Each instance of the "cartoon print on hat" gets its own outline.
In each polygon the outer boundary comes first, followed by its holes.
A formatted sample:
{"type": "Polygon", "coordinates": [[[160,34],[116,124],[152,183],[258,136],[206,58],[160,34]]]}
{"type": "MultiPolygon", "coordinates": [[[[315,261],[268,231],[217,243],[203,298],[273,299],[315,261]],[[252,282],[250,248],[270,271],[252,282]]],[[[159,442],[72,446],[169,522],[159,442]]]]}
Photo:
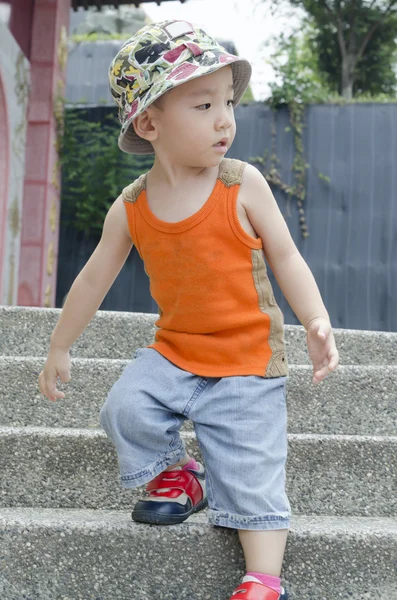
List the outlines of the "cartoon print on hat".
{"type": "Polygon", "coordinates": [[[217,42],[206,34],[202,29],[184,21],[166,21],[146,26],[140,30],[124,44],[112,62],[109,69],[109,82],[111,94],[119,108],[119,119],[122,125],[118,146],[127,153],[142,154],[151,154],[155,151],[150,143],[136,135],[131,122],[159,97],[174,87],[197,77],[209,74],[230,63],[233,70],[235,105],[239,102],[249,84],[251,73],[251,66],[248,61],[229,53],[217,42]]]}

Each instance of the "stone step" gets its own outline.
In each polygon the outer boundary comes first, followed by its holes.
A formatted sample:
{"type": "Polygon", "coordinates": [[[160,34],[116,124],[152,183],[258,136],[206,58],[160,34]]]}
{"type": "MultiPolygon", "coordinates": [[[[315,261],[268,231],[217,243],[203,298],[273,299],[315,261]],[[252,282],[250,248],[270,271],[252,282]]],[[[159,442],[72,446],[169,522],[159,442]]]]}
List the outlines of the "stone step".
{"type": "MultiPolygon", "coordinates": [[[[110,511],[31,509],[14,509],[0,509],[0,556],[5,557],[0,580],[0,595],[3,600],[52,600],[56,598],[66,600],[228,600],[244,572],[243,556],[235,530],[207,525],[206,510],[180,525],[163,527],[132,523],[127,511],[110,511]]],[[[292,520],[282,572],[284,582],[291,595],[291,600],[335,600],[340,597],[355,600],[390,600],[397,597],[397,581],[395,567],[397,552],[397,519],[294,516],[292,520]]]]}
{"type": "MultiPolygon", "coordinates": [[[[158,318],[157,314],[108,311],[98,311],[85,331],[76,342],[72,350],[73,356],[84,358],[100,358],[123,359],[132,357],[138,347],[146,346],[152,342],[156,328],[154,324],[158,318]]],[[[61,309],[50,309],[23,307],[0,307],[0,355],[11,356],[47,356],[49,339],[59,317],[61,309]]],[[[334,329],[342,364],[397,364],[397,333],[334,329]]],[[[310,364],[306,348],[304,327],[299,326],[286,326],[285,335],[289,364],[310,364]]]]}
{"type": "MultiPolygon", "coordinates": [[[[311,382],[312,368],[303,366],[291,366],[288,384],[288,425],[290,433],[302,433],[370,435],[394,435],[397,427],[397,367],[373,366],[341,366],[330,378],[319,385],[313,386],[311,382]]],[[[53,403],[41,395],[38,385],[38,375],[44,364],[44,359],[27,357],[0,357],[0,426],[41,426],[99,428],[99,412],[113,383],[117,380],[128,361],[124,360],[92,359],[72,359],[71,383],[58,386],[66,392],[66,398],[53,403]]]]}
{"type": "MultiPolygon", "coordinates": [[[[0,455],[2,459],[2,481],[0,506],[15,506],[57,508],[130,509],[137,499],[142,496],[143,488],[125,490],[120,486],[116,454],[112,443],[102,430],[41,428],[0,428],[0,455]]],[[[317,514],[360,516],[397,516],[397,481],[395,475],[397,468],[397,437],[346,436],[289,434],[289,453],[287,467],[287,490],[294,514],[317,514]]],[[[195,434],[191,432],[183,432],[182,437],[189,452],[202,461],[195,434]]]]}

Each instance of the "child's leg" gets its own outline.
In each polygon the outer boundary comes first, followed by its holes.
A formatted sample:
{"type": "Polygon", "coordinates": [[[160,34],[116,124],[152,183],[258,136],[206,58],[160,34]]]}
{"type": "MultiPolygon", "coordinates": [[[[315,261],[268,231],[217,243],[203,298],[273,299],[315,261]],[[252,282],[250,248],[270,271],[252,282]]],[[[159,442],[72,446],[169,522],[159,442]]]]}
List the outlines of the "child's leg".
{"type": "Polygon", "coordinates": [[[118,456],[122,486],[126,488],[134,488],[147,483],[146,491],[150,494],[135,504],[132,515],[133,520],[150,523],[173,524],[185,520],[190,514],[206,507],[205,469],[188,455],[179,431],[187,417],[186,412],[192,398],[202,386],[201,378],[178,368],[153,349],[145,348],[138,351],[134,360],[127,365],[120,378],[113,386],[100,413],[100,421],[103,428],[115,445],[118,456]],[[177,476],[167,474],[175,469],[186,471],[177,476]]]}
{"type": "Polygon", "coordinates": [[[207,470],[207,486],[210,523],[238,530],[246,561],[248,579],[244,578],[248,588],[262,583],[271,590],[269,598],[285,598],[281,592],[280,575],[289,527],[290,507],[285,488],[285,467],[287,456],[287,416],[284,377],[269,379],[253,376],[210,378],[200,400],[193,405],[189,415],[194,424],[207,470]]]}
{"type": "MultiPolygon", "coordinates": [[[[124,488],[134,488],[147,483],[169,467],[187,461],[187,455],[179,430],[185,418],[179,414],[179,407],[177,403],[179,387],[174,375],[175,368],[153,349],[139,349],[135,359],[127,365],[118,381],[112,387],[100,412],[100,422],[103,428],[114,444],[118,455],[121,482],[124,488]],[[171,404],[172,399],[176,405],[171,404]]],[[[181,390],[185,382],[181,381],[181,390]]]]}
{"type": "Polygon", "coordinates": [[[285,549],[288,533],[288,529],[281,529],[279,530],[264,531],[244,530],[238,530],[238,533],[245,557],[247,572],[261,573],[271,575],[276,577],[280,577],[281,570],[285,549]]]}

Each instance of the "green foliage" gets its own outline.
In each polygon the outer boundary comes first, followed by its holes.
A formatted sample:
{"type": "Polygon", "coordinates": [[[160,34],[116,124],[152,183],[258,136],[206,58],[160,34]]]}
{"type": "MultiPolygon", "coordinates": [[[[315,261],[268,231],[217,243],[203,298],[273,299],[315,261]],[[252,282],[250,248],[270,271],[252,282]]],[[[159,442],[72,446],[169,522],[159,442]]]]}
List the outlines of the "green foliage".
{"type": "Polygon", "coordinates": [[[127,155],[118,148],[117,140],[120,126],[115,115],[108,115],[96,122],[88,121],[86,109],[70,109],[65,112],[64,132],[60,139],[60,160],[62,168],[62,204],[63,218],[78,230],[90,235],[100,235],[107,212],[124,187],[133,181],[142,173],[150,169],[153,162],[153,156],[141,156],[127,155]]]}
{"type": "Polygon", "coordinates": [[[310,102],[326,102],[331,94],[331,90],[324,79],[319,75],[315,58],[305,42],[296,32],[288,38],[283,33],[278,40],[278,46],[270,61],[277,78],[275,82],[270,83],[271,95],[267,102],[273,107],[294,102],[306,104],[310,102]]]}
{"type": "MultiPolygon", "coordinates": [[[[341,58],[335,31],[331,36],[332,25],[328,24],[323,30],[319,31],[312,19],[306,19],[302,24],[300,31],[296,31],[288,38],[283,33],[277,41],[277,48],[270,61],[277,78],[276,82],[270,83],[271,95],[267,102],[273,107],[295,101],[306,104],[315,103],[335,103],[344,104],[350,102],[341,97],[341,58]]],[[[358,66],[356,76],[354,102],[395,102],[397,78],[393,66],[397,60],[397,45],[393,37],[397,34],[397,18],[392,17],[384,26],[385,32],[385,46],[382,45],[383,26],[378,37],[375,33],[369,44],[371,51],[364,55],[358,66]]]]}
{"type": "MultiPolygon", "coordinates": [[[[358,61],[355,72],[353,91],[354,96],[366,94],[374,95],[381,94],[395,95],[397,80],[394,66],[397,61],[397,16],[393,15],[378,25],[369,41],[362,58],[358,61]]],[[[336,26],[332,21],[317,24],[313,18],[305,29],[307,46],[316,62],[316,69],[325,84],[329,86],[334,92],[341,93],[342,69],[342,60],[336,26]]],[[[381,13],[374,9],[364,8],[357,12],[355,23],[355,32],[358,40],[362,40],[367,32],[381,17],[381,13]]],[[[342,16],[345,38],[350,34],[347,15],[342,16]]]]}
{"type": "MultiPolygon", "coordinates": [[[[330,15],[340,15],[350,23],[354,23],[355,16],[358,12],[363,10],[372,9],[381,13],[396,14],[397,0],[288,0],[291,5],[303,8],[316,19],[320,27],[333,16],[330,15]]],[[[278,5],[281,0],[273,0],[273,4],[278,5]]]]}
{"type": "MultiPolygon", "coordinates": [[[[347,97],[369,93],[373,95],[385,94],[396,95],[396,76],[394,70],[396,60],[397,0],[289,0],[291,5],[305,10],[308,16],[306,23],[311,23],[312,27],[307,42],[314,61],[317,65],[317,71],[322,83],[327,85],[335,93],[342,93],[342,64],[346,65],[343,94],[347,97]],[[345,50],[342,58],[342,46],[345,50]]],[[[271,0],[274,9],[280,6],[283,0],[271,0]]]]}

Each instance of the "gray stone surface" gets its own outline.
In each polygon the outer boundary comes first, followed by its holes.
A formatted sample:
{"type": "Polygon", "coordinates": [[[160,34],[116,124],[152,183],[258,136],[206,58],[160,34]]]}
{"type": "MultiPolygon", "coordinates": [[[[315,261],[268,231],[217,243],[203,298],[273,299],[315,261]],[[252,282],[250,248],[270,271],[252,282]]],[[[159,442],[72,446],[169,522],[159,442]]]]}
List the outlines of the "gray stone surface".
{"type": "Polygon", "coordinates": [[[44,359],[40,358],[20,357],[0,357],[0,380],[2,384],[0,391],[0,425],[18,426],[27,425],[41,426],[99,428],[99,412],[111,387],[121,374],[128,361],[124,360],[90,359],[72,359],[71,382],[67,385],[59,381],[58,388],[66,393],[66,397],[54,403],[41,394],[38,384],[38,376],[44,365],[44,359]]]}
{"type": "MultiPolygon", "coordinates": [[[[291,366],[287,394],[289,425],[289,433],[318,433],[370,435],[395,435],[397,428],[397,367],[342,366],[324,382],[316,386],[312,385],[312,368],[303,366],[291,366]]],[[[71,383],[67,384],[60,383],[59,388],[66,392],[66,398],[54,403],[42,396],[38,387],[38,375],[44,364],[44,359],[25,357],[0,357],[0,426],[41,426],[99,428],[99,412],[113,383],[117,380],[128,361],[99,359],[72,359],[71,383]]]]}
{"type": "MultiPolygon", "coordinates": [[[[98,312],[71,352],[73,359],[71,384],[59,384],[67,397],[53,404],[39,393],[37,379],[47,353],[50,336],[61,310],[11,307],[0,307],[0,471],[0,554],[0,600],[227,600],[243,572],[244,562],[236,531],[209,526],[205,510],[177,527],[140,526],[130,520],[130,509],[144,490],[122,490],[114,447],[99,427],[98,414],[108,392],[138,348],[152,342],[157,314],[98,312]]],[[[312,386],[303,327],[285,327],[291,374],[288,384],[289,452],[287,467],[287,490],[294,514],[283,569],[284,580],[294,600],[397,600],[397,439],[396,435],[397,415],[397,334],[377,332],[334,330],[342,361],[339,370],[320,386],[312,386]]],[[[189,452],[201,458],[191,424],[185,424],[182,434],[189,452]]]]}
{"type": "MultiPolygon", "coordinates": [[[[58,508],[131,508],[133,504],[142,494],[143,488],[134,491],[122,489],[119,483],[117,460],[113,445],[103,431],[24,427],[26,428],[0,428],[0,454],[2,458],[2,482],[0,505],[58,508]]],[[[294,514],[312,514],[378,516],[394,516],[397,512],[397,437],[326,436],[289,434],[289,453],[287,467],[287,491],[294,514]]],[[[182,436],[188,452],[201,460],[201,456],[194,433],[184,432],[182,436]]]]}
{"type": "MultiPolygon", "coordinates": [[[[123,359],[132,357],[137,348],[150,344],[153,340],[156,328],[154,324],[159,316],[154,314],[106,311],[98,311],[94,318],[72,348],[72,355],[84,358],[100,358],[123,359]]],[[[49,341],[52,332],[61,313],[61,309],[51,309],[16,307],[0,307],[0,355],[15,356],[47,356],[49,341]]],[[[335,335],[341,358],[341,364],[382,364],[397,365],[397,333],[348,330],[335,329],[335,335]]],[[[286,326],[285,334],[289,364],[309,364],[305,341],[305,332],[302,326],[286,326]]]]}
{"type": "MultiPolygon", "coordinates": [[[[243,573],[244,563],[236,532],[228,529],[208,526],[204,512],[177,526],[161,527],[136,524],[131,521],[128,513],[115,511],[38,510],[32,509],[0,509],[0,550],[1,564],[0,593],[2,600],[165,600],[228,600],[243,573]]],[[[293,517],[283,568],[283,584],[287,586],[293,600],[391,600],[397,597],[397,582],[395,570],[397,551],[397,523],[396,519],[364,518],[335,518],[321,517],[293,517]]]]}

